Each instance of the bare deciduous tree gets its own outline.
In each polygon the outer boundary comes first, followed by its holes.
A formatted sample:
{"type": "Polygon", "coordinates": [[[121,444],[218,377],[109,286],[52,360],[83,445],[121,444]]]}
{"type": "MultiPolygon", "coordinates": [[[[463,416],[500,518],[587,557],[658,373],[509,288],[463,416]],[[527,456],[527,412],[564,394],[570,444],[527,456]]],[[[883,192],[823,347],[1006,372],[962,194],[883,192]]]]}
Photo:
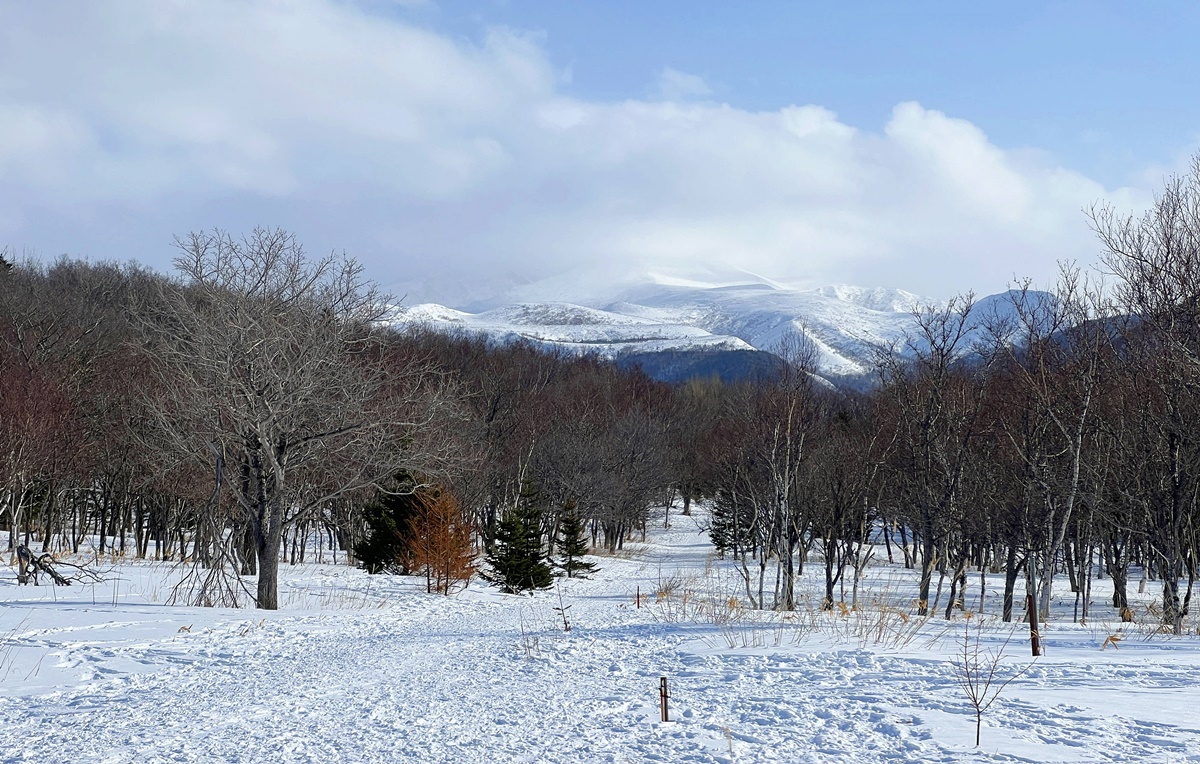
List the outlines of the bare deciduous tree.
{"type": "Polygon", "coordinates": [[[1170,178],[1150,209],[1140,217],[1120,214],[1110,204],[1092,209],[1092,224],[1105,249],[1102,259],[1117,278],[1117,298],[1131,317],[1124,341],[1141,373],[1138,383],[1145,384],[1142,460],[1150,474],[1142,499],[1149,514],[1149,541],[1163,585],[1163,621],[1176,634],[1181,634],[1194,573],[1189,570],[1188,594],[1181,599],[1179,582],[1188,566],[1187,530],[1195,513],[1196,465],[1200,462],[1195,411],[1200,388],[1200,154],[1187,175],[1170,178]]]}
{"type": "Polygon", "coordinates": [[[892,431],[883,437],[893,445],[890,450],[901,512],[921,543],[918,613],[925,617],[934,605],[929,599],[934,570],[945,570],[952,554],[960,567],[964,549],[951,531],[960,525],[969,485],[963,480],[975,455],[975,443],[983,427],[982,415],[989,379],[987,357],[963,361],[969,350],[975,324],[973,294],[965,295],[940,308],[915,311],[918,331],[907,341],[906,352],[880,354],[881,394],[892,413],[892,431]]]}
{"type": "Polygon", "coordinates": [[[972,628],[971,620],[964,622],[963,634],[959,640],[959,649],[951,664],[960,687],[973,709],[976,719],[976,730],[975,747],[980,746],[982,716],[994,703],[1008,685],[1027,671],[1032,664],[1028,665],[1004,679],[999,675],[1003,657],[1012,633],[995,649],[984,649],[981,643],[981,625],[972,628]]]}
{"type": "Polygon", "coordinates": [[[360,265],[342,255],[310,260],[292,233],[259,228],[240,240],[220,231],[192,234],[175,242],[180,252],[174,263],[183,279],[161,285],[154,303],[141,312],[142,326],[165,383],[154,408],[162,434],[180,458],[205,463],[216,473],[219,491],[233,497],[253,537],[258,573],[256,605],[264,609],[278,609],[277,577],[282,534],[288,519],[356,489],[381,483],[401,469],[433,475],[450,454],[449,445],[429,437],[440,419],[457,413],[448,387],[419,368],[396,369],[383,362],[378,325],[389,307],[373,285],[362,278],[360,265]]]}

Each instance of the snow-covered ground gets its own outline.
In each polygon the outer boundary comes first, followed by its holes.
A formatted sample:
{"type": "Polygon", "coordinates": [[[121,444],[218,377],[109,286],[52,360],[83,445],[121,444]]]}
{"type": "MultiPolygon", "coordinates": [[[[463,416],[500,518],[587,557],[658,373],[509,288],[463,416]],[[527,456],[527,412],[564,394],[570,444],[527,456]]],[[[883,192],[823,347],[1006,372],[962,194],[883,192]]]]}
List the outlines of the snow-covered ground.
{"type": "MultiPolygon", "coordinates": [[[[1149,626],[1130,626],[1118,647],[1101,648],[1117,624],[1071,625],[1072,597],[1061,584],[1055,622],[1042,629],[1049,652],[1009,685],[984,718],[982,747],[974,749],[974,719],[951,664],[966,621],[918,620],[906,614],[911,572],[884,564],[868,571],[861,612],[815,613],[816,592],[805,589],[805,607],[790,616],[746,612],[737,599],[737,580],[726,563],[715,560],[695,519],[672,517],[672,526],[620,556],[596,558],[603,570],[592,580],[562,580],[560,588],[528,596],[503,595],[479,582],[451,598],[425,594],[418,580],[377,576],[335,565],[284,566],[279,613],[167,606],[174,571],[166,565],[119,563],[101,585],[17,587],[11,575],[0,581],[0,762],[499,762],[1200,761],[1200,639],[1151,636],[1149,626]],[[669,678],[671,723],[659,721],[659,677],[669,678]],[[556,610],[560,593],[573,628],[566,633],[556,610]]],[[[1005,678],[1029,663],[1026,631],[1018,627],[999,669],[1005,678]]],[[[1010,631],[983,616],[984,647],[997,649],[1010,631]]],[[[983,607],[989,615],[999,609],[999,577],[992,577],[983,607]]],[[[1099,580],[1093,592],[1096,616],[1110,617],[1099,580]]],[[[978,574],[972,580],[968,607],[978,607],[978,574]]],[[[815,565],[804,585],[817,587],[821,569],[815,565]]]]}

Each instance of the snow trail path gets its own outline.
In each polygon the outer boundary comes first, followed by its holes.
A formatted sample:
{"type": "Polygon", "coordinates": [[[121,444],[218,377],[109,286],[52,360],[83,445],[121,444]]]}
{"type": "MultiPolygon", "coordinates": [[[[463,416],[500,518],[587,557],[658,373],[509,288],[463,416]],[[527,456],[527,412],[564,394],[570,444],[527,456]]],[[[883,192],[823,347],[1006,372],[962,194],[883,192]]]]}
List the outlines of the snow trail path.
{"type": "Polygon", "coordinates": [[[1123,648],[1117,665],[1096,661],[1092,648],[1040,663],[1013,684],[985,718],[982,749],[973,749],[974,725],[945,656],[789,644],[730,650],[715,626],[659,622],[650,606],[636,611],[629,595],[638,581],[646,593],[681,551],[649,548],[638,560],[608,560],[596,581],[564,581],[563,592],[576,628],[566,634],[554,623],[555,591],[519,598],[477,588],[450,599],[413,592],[411,580],[383,609],[296,614],[186,609],[62,606],[76,625],[30,629],[15,637],[26,652],[76,679],[71,686],[25,690],[10,677],[0,698],[0,762],[144,762],[601,762],[1200,761],[1200,662],[1194,647],[1169,664],[1161,651],[1141,655],[1123,648]],[[658,677],[670,680],[672,723],[659,722],[658,677]],[[200,622],[209,613],[211,621],[179,634],[176,625],[200,622]],[[82,611],[109,623],[80,624],[82,611]]]}

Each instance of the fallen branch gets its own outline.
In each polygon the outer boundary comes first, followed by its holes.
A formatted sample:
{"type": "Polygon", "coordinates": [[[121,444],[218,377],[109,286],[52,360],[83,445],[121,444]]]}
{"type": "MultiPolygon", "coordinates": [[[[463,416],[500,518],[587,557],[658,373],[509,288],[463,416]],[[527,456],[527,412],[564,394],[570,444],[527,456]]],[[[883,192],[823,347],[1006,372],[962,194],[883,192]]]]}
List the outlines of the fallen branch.
{"type": "Polygon", "coordinates": [[[48,552],[36,557],[26,545],[19,545],[16,550],[18,566],[17,575],[18,584],[25,585],[31,582],[35,585],[39,585],[39,573],[44,573],[57,585],[69,586],[75,581],[86,581],[99,584],[105,580],[98,572],[87,566],[56,560],[48,552]],[[62,568],[71,568],[74,572],[69,578],[56,570],[56,566],[62,568]]]}

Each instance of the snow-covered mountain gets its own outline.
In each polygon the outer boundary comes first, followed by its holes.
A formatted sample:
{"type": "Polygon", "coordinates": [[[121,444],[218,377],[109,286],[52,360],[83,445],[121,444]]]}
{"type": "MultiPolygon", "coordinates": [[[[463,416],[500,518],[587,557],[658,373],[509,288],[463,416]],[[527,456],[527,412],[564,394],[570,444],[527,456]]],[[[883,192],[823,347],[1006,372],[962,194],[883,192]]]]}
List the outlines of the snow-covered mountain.
{"type": "Polygon", "coordinates": [[[911,309],[921,303],[920,297],[902,291],[839,286],[796,290],[744,272],[731,274],[741,280],[728,283],[652,275],[637,282],[620,284],[610,294],[588,294],[587,277],[559,278],[545,283],[522,285],[518,295],[530,297],[572,296],[578,303],[559,300],[522,301],[473,313],[429,302],[400,308],[396,321],[402,324],[427,326],[433,329],[483,334],[501,343],[519,338],[543,345],[610,357],[665,351],[777,351],[786,336],[800,334],[810,338],[818,351],[820,368],[830,375],[845,376],[866,373],[875,347],[900,341],[912,324],[911,309]]]}
{"type": "Polygon", "coordinates": [[[900,342],[913,324],[912,309],[922,302],[917,296],[898,290],[869,290],[846,286],[801,290],[762,282],[756,282],[704,288],[658,284],[633,288],[605,308],[610,311],[700,327],[716,335],[736,337],[756,349],[776,353],[785,339],[798,334],[808,338],[816,348],[820,370],[834,376],[853,376],[868,372],[875,348],[900,342]]]}
{"type": "MultiPolygon", "coordinates": [[[[747,351],[778,352],[787,337],[805,336],[816,349],[820,371],[830,377],[856,377],[869,373],[878,347],[900,347],[915,328],[914,310],[936,304],[903,290],[834,285],[815,288],[793,288],[740,271],[731,279],[714,282],[655,275],[609,287],[605,293],[590,292],[585,278],[559,278],[543,283],[522,285],[514,296],[532,298],[473,312],[427,303],[400,308],[397,319],[400,324],[423,325],[437,330],[481,333],[501,343],[519,338],[543,345],[615,358],[667,351],[677,353],[747,351]]],[[[979,303],[1002,307],[1009,297],[1002,294],[982,299],[979,303]]]]}
{"type": "Polygon", "coordinates": [[[522,339],[549,347],[555,347],[612,358],[631,352],[652,352],[664,350],[753,350],[753,346],[737,337],[717,335],[699,326],[671,320],[666,314],[657,318],[594,308],[564,302],[520,303],[478,313],[470,313],[435,304],[424,304],[400,309],[398,323],[423,325],[437,330],[483,334],[499,342],[522,339]]]}

